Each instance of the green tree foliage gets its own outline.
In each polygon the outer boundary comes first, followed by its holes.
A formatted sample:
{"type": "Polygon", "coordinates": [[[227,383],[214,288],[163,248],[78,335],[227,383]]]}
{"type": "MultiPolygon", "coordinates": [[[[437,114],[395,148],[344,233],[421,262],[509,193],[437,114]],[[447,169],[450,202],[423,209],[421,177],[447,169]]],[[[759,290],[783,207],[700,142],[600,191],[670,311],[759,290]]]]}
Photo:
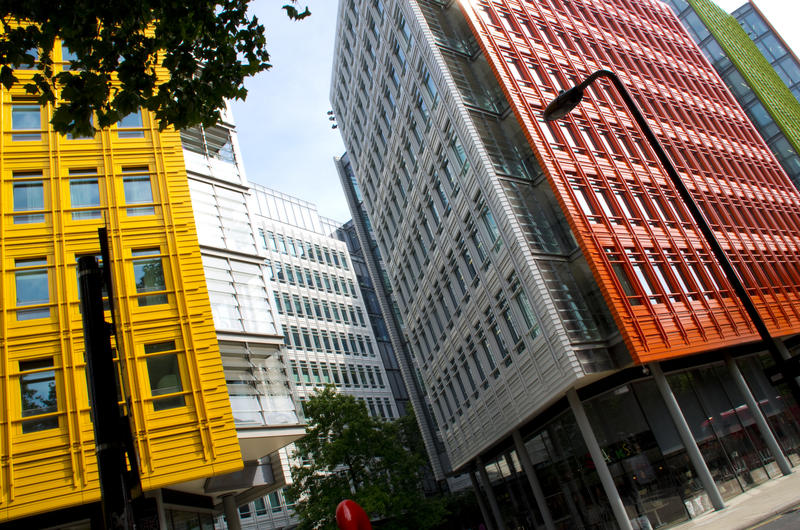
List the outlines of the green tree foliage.
{"type": "Polygon", "coordinates": [[[293,485],[287,489],[287,495],[296,502],[295,509],[300,517],[300,529],[335,529],[335,511],[338,503],[347,498],[353,499],[361,505],[373,520],[381,520],[380,528],[408,528],[421,529],[435,527],[446,513],[442,499],[425,497],[421,485],[426,459],[419,430],[412,414],[395,421],[384,421],[370,417],[364,404],[353,397],[336,393],[335,389],[329,386],[309,399],[305,408],[308,425],[305,437],[297,442],[298,454],[305,457],[307,465],[292,468],[293,485]]]}
{"type": "MultiPolygon", "coordinates": [[[[154,112],[162,129],[169,125],[184,128],[202,123],[207,126],[217,122],[225,99],[244,99],[248,91],[242,86],[245,78],[270,68],[263,25],[247,13],[250,0],[132,0],[99,2],[92,0],[0,0],[2,27],[0,31],[0,82],[7,90],[20,81],[14,73],[19,67],[36,68],[32,81],[25,84],[25,90],[42,104],[60,101],[50,121],[57,132],[88,136],[93,134],[91,115],[97,116],[97,127],[106,127],[142,107],[154,112]],[[69,70],[54,69],[52,53],[58,37],[75,57],[69,70]],[[159,78],[155,69],[159,65],[167,69],[168,76],[159,78]]],[[[286,0],[292,2],[282,7],[289,17],[298,20],[310,15],[307,7],[301,12],[293,5],[298,0],[286,0]]]]}

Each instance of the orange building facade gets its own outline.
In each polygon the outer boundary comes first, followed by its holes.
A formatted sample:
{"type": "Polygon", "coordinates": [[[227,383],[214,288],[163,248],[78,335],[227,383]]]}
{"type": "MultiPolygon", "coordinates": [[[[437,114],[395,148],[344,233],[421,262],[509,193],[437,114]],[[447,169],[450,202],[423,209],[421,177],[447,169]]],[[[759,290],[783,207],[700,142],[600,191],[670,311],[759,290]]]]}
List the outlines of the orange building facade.
{"type": "Polygon", "coordinates": [[[772,334],[779,337],[798,333],[800,324],[800,196],[731,94],[669,9],[656,2],[526,2],[514,0],[485,0],[462,3],[467,19],[548,178],[634,360],[642,364],[754,341],[759,337],[665,173],[612,86],[603,80],[590,87],[582,104],[561,121],[544,123],[541,112],[560,90],[575,86],[597,69],[608,68],[619,75],[650,122],[728,254],[772,334]]]}

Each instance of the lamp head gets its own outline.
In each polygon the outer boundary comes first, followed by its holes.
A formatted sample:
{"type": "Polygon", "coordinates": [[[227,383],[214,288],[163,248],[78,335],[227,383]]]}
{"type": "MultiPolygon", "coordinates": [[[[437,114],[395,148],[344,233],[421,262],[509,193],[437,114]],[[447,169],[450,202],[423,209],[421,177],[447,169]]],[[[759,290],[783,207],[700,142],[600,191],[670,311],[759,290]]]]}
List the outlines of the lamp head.
{"type": "Polygon", "coordinates": [[[562,90],[550,104],[546,108],[543,113],[544,120],[549,122],[559,119],[571,112],[580,102],[584,94],[584,87],[583,84],[573,87],[566,91],[562,90]]]}

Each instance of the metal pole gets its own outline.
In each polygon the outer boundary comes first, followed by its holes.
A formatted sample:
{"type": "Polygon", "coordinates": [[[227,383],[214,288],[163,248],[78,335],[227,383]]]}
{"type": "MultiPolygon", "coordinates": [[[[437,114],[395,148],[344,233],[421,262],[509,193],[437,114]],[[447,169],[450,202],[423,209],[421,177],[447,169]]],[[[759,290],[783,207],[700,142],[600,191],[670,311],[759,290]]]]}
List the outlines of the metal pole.
{"type": "Polygon", "coordinates": [[[770,428],[755,398],[749,388],[736,362],[727,354],[725,361],[729,372],[739,388],[763,438],[781,471],[784,475],[788,475],[792,473],[791,466],[781,449],[770,428]]]}
{"type": "Polygon", "coordinates": [[[594,434],[582,404],[574,388],[567,391],[567,397],[578,426],[591,457],[620,529],[625,530],[632,530],[632,525],[608,467],[601,449],[594,434]]]}
{"type": "Polygon", "coordinates": [[[658,363],[651,363],[649,366],[655,382],[668,410],[695,470],[715,509],[720,510],[725,508],[724,502],[698,447],[679,405],[658,363]]]}
{"type": "Polygon", "coordinates": [[[117,400],[116,383],[117,379],[110,342],[109,328],[104,318],[102,291],[103,276],[93,256],[81,256],[78,261],[78,269],[81,311],[82,315],[87,372],[87,380],[91,399],[92,417],[104,520],[107,529],[127,529],[133,527],[129,495],[125,482],[127,473],[125,454],[120,436],[120,411],[117,400]]]}
{"type": "Polygon", "coordinates": [[[476,458],[476,462],[480,479],[486,493],[487,498],[498,529],[499,530],[505,530],[504,520],[503,519],[493,491],[492,486],[484,465],[480,457],[476,458]]]}
{"type": "Polygon", "coordinates": [[[470,479],[481,513],[487,528],[487,530],[494,530],[491,518],[489,514],[482,496],[481,489],[475,476],[475,472],[470,470],[469,475],[470,479]]]}
{"type": "Polygon", "coordinates": [[[549,508],[546,503],[544,495],[529,454],[525,446],[519,431],[515,429],[512,433],[512,436],[517,454],[529,483],[545,526],[549,530],[555,530],[555,526],[549,508]]]}

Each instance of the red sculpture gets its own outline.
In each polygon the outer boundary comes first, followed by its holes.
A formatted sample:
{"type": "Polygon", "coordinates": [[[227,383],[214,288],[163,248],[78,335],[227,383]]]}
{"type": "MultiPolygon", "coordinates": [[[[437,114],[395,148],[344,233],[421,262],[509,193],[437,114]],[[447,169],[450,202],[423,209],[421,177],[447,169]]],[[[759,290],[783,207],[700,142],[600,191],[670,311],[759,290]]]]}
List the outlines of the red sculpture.
{"type": "Polygon", "coordinates": [[[336,520],[339,530],[372,530],[372,526],[369,519],[368,515],[360,505],[354,501],[349,499],[345,499],[338,504],[336,511],[336,520]]]}

